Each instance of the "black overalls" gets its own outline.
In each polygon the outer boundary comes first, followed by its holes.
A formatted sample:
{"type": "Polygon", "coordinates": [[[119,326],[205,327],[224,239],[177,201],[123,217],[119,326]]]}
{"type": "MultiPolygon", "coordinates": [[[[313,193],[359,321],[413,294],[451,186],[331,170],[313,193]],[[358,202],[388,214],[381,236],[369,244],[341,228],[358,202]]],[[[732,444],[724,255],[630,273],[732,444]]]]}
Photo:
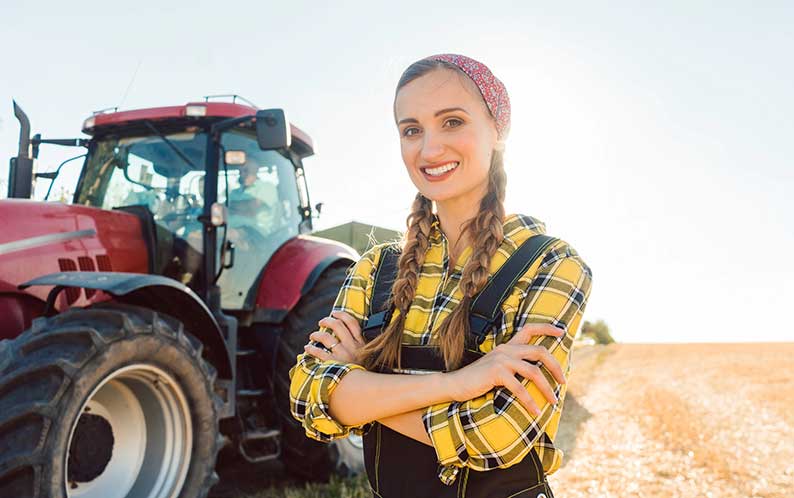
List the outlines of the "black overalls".
{"type": "MultiPolygon", "coordinates": [[[[537,453],[533,448],[521,462],[510,467],[484,471],[475,471],[465,467],[460,470],[454,484],[447,486],[437,478],[440,468],[434,448],[403,435],[377,422],[373,422],[372,426],[363,439],[366,470],[374,496],[384,498],[550,498],[553,496],[537,453]]],[[[471,337],[467,338],[462,367],[483,356],[477,347],[500,317],[501,303],[520,277],[555,239],[544,235],[535,235],[526,240],[510,257],[475,297],[470,313],[471,337]]],[[[370,315],[361,331],[368,342],[381,333],[389,321],[393,309],[385,309],[396,272],[396,263],[399,256],[398,249],[390,246],[383,249],[376,273],[370,309],[377,312],[370,315]]],[[[403,346],[401,350],[401,368],[429,371],[445,371],[445,364],[434,346],[403,346]]],[[[380,370],[387,373],[392,370],[380,370]]]]}

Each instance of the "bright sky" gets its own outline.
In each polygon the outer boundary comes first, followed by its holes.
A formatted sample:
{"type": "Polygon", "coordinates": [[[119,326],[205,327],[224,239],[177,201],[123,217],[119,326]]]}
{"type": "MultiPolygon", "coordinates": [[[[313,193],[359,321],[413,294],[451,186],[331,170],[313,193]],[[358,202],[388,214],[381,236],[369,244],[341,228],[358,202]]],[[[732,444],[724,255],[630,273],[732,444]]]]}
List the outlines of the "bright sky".
{"type": "MultiPolygon", "coordinates": [[[[79,136],[80,124],[94,110],[120,105],[132,108],[182,104],[209,94],[238,93],[265,107],[284,107],[290,120],[308,132],[317,143],[317,155],[306,162],[312,200],[325,202],[320,228],[355,219],[401,230],[415,190],[404,170],[391,110],[394,88],[403,68],[418,58],[440,52],[463,53],[485,62],[508,88],[513,105],[513,125],[507,145],[508,211],[530,214],[545,221],[551,234],[571,242],[593,269],[594,285],[585,320],[605,319],[620,342],[662,342],[793,341],[794,329],[789,318],[794,290],[794,150],[794,5],[790,2],[647,2],[565,2],[565,6],[530,2],[296,2],[163,2],[139,1],[116,8],[109,2],[48,2],[0,6],[0,63],[0,156],[0,180],[6,189],[7,158],[16,154],[18,129],[10,104],[13,96],[30,116],[34,132],[59,138],[79,136]]],[[[40,167],[48,170],[75,151],[49,147],[40,154],[40,167]]]]}

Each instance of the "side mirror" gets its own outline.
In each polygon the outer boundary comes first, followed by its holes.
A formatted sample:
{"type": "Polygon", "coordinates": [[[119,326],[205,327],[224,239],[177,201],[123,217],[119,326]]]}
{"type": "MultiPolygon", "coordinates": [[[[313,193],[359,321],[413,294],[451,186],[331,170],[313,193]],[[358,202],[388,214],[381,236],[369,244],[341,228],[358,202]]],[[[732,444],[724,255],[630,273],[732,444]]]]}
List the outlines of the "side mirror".
{"type": "Polygon", "coordinates": [[[285,149],[291,147],[291,133],[289,124],[282,109],[267,109],[257,111],[256,116],[256,129],[258,145],[263,150],[270,150],[285,149]]]}

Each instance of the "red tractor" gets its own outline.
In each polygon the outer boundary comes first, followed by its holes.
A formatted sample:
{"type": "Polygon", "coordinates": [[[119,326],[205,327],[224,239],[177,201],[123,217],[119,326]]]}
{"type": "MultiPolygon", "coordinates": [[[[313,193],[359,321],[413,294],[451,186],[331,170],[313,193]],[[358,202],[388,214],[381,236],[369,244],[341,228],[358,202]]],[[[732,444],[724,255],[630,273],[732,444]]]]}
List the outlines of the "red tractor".
{"type": "Polygon", "coordinates": [[[95,114],[84,121],[83,130],[91,138],[59,139],[31,138],[28,117],[13,103],[21,126],[19,155],[11,160],[8,200],[0,200],[0,497],[159,498],[205,496],[218,477],[214,470],[218,451],[225,445],[252,463],[281,459],[289,471],[312,480],[362,471],[361,439],[354,436],[325,446],[308,439],[289,413],[289,370],[320,319],[327,315],[357,253],[345,244],[312,236],[312,213],[302,161],[314,152],[311,138],[286,120],[281,109],[260,110],[235,98],[231,102],[205,101],[185,105],[95,114]],[[42,143],[81,148],[82,167],[71,204],[30,201],[35,179],[54,180],[60,172],[35,174],[32,167],[42,143]]]}

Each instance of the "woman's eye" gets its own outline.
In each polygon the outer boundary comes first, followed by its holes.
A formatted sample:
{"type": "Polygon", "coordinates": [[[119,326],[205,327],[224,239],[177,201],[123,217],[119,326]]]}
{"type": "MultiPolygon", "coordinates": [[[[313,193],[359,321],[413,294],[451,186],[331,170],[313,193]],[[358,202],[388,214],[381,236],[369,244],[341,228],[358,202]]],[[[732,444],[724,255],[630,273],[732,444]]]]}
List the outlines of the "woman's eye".
{"type": "Polygon", "coordinates": [[[451,127],[455,127],[459,126],[463,124],[463,121],[457,118],[451,118],[445,121],[445,125],[449,123],[451,127]]]}
{"type": "Polygon", "coordinates": [[[419,129],[415,127],[410,127],[403,130],[403,136],[409,137],[414,135],[418,133],[419,129]]]}

